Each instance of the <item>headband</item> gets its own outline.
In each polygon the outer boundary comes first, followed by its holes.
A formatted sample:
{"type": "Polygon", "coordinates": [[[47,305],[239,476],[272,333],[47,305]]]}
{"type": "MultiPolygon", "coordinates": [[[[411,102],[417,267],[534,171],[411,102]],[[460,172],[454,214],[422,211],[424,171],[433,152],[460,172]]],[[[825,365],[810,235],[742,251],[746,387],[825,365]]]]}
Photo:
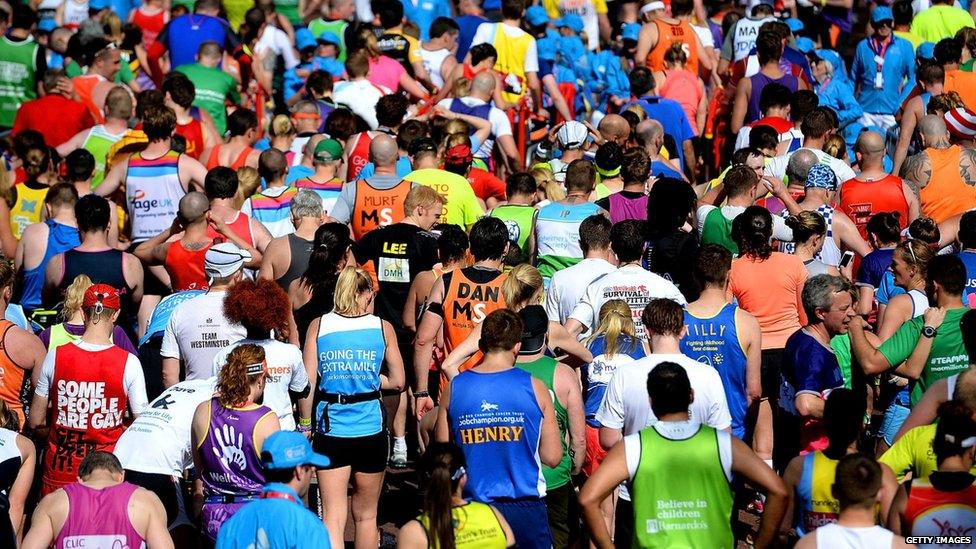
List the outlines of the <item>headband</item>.
{"type": "Polygon", "coordinates": [[[247,376],[253,376],[260,375],[266,373],[267,369],[267,362],[266,360],[259,363],[248,364],[246,367],[246,372],[247,376]]]}

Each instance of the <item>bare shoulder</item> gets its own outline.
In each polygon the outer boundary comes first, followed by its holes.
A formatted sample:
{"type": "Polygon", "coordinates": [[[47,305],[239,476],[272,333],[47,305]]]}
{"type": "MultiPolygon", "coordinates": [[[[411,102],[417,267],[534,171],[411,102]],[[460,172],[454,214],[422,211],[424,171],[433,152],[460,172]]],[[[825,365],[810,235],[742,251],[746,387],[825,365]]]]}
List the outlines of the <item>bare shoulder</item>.
{"type": "Polygon", "coordinates": [[[976,186],[976,150],[966,148],[962,148],[960,154],[960,175],[966,183],[971,186],[976,186]]]}
{"type": "Polygon", "coordinates": [[[932,173],[931,162],[927,153],[923,151],[906,159],[902,167],[900,176],[911,185],[924,186],[930,180],[932,173]]]}

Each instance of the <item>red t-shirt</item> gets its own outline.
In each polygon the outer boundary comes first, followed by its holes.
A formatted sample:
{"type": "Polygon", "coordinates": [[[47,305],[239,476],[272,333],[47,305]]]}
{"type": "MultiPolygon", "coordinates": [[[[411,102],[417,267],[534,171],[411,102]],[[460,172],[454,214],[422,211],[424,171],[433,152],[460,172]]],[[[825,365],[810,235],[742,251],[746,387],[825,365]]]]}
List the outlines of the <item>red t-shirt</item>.
{"type": "Polygon", "coordinates": [[[749,127],[764,126],[769,126],[776,130],[780,135],[788,132],[794,128],[794,123],[784,118],[775,116],[766,116],[750,124],[749,127]]]}
{"type": "Polygon", "coordinates": [[[506,186],[504,182],[492,174],[484,170],[477,168],[471,168],[468,173],[467,177],[472,189],[477,197],[483,200],[493,197],[499,200],[506,200],[506,186]]]}
{"type": "Polygon", "coordinates": [[[20,107],[15,119],[12,133],[15,137],[22,130],[34,130],[40,132],[44,137],[46,144],[51,147],[55,147],[67,141],[79,132],[95,125],[95,121],[84,104],[78,101],[69,99],[59,94],[51,94],[44,97],[24,103],[20,107]]]}

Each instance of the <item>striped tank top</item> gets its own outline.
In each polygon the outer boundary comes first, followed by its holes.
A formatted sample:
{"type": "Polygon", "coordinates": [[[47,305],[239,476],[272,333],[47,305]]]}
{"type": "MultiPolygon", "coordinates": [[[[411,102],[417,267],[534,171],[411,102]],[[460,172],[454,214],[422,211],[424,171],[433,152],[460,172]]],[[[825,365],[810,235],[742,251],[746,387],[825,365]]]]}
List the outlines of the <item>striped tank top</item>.
{"type": "Polygon", "coordinates": [[[126,179],[126,203],[131,222],[132,239],[137,242],[149,239],[167,229],[178,212],[179,201],[187,191],[180,180],[178,172],[180,153],[171,150],[160,157],[152,159],[143,158],[141,153],[135,153],[129,158],[126,179]]]}

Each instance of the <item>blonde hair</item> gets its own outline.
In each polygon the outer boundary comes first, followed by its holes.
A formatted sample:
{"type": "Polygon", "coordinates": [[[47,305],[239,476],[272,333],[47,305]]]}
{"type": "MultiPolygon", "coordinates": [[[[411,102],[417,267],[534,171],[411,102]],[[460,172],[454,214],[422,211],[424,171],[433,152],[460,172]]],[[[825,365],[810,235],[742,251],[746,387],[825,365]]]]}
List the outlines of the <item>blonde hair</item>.
{"type": "Polygon", "coordinates": [[[512,269],[502,284],[501,291],[507,307],[516,312],[527,305],[537,304],[532,302],[540,292],[543,286],[542,276],[536,268],[528,264],[519,264],[512,269]]]}
{"type": "Polygon", "coordinates": [[[643,121],[647,118],[647,114],[641,106],[634,104],[624,110],[636,114],[639,120],[643,121]]]}
{"type": "Polygon", "coordinates": [[[409,216],[417,207],[430,207],[438,203],[443,206],[447,204],[447,200],[432,188],[424,185],[420,185],[410,190],[404,200],[404,208],[405,214],[409,216]]]}
{"type": "Polygon", "coordinates": [[[364,29],[359,33],[358,37],[362,43],[363,48],[362,49],[365,53],[368,59],[374,60],[383,54],[379,47],[377,38],[371,29],[364,29]]]}
{"type": "Polygon", "coordinates": [[[472,81],[470,78],[464,77],[463,76],[456,79],[451,94],[454,98],[459,98],[467,96],[470,92],[472,81]]]}
{"type": "Polygon", "coordinates": [[[566,195],[564,188],[556,180],[551,170],[544,168],[535,168],[530,171],[530,175],[535,179],[538,188],[544,190],[545,198],[551,201],[559,201],[565,199],[566,195]]]}
{"type": "Polygon", "coordinates": [[[265,362],[265,352],[262,347],[254,344],[243,344],[234,348],[227,356],[226,363],[220,371],[218,375],[216,390],[219,403],[225,407],[239,406],[247,402],[251,385],[255,376],[248,376],[247,367],[253,364],[265,362]]]}
{"type": "Polygon", "coordinates": [[[604,303],[600,308],[598,325],[592,334],[584,343],[588,346],[600,336],[605,337],[604,354],[611,358],[619,352],[630,352],[635,349],[637,342],[636,329],[629,306],[625,301],[618,299],[613,299],[604,303]],[[628,336],[631,340],[631,349],[624,351],[621,347],[621,336],[628,336]]]}
{"type": "Polygon", "coordinates": [[[66,288],[62,314],[63,317],[66,321],[72,317],[81,310],[84,295],[87,289],[93,285],[93,281],[85,274],[78,274],[71,284],[66,288]]]}
{"type": "Polygon", "coordinates": [[[294,134],[295,130],[290,117],[288,115],[280,114],[275,116],[272,120],[269,128],[269,132],[272,137],[279,137],[294,134]]]}
{"type": "Polygon", "coordinates": [[[118,41],[122,36],[122,22],[118,15],[112,12],[106,14],[102,17],[103,31],[107,38],[113,41],[118,41]]]}
{"type": "Polygon", "coordinates": [[[826,141],[823,147],[823,151],[829,155],[845,162],[847,158],[847,149],[845,141],[842,135],[836,134],[832,134],[826,141]]]}
{"type": "Polygon", "coordinates": [[[367,291],[372,291],[373,287],[372,279],[365,270],[351,266],[343,268],[338,277],[334,295],[334,313],[345,316],[356,316],[364,313],[359,308],[356,300],[359,295],[367,291]]]}
{"type": "Polygon", "coordinates": [[[240,209],[246,199],[254,195],[260,185],[260,176],[257,170],[248,166],[243,166],[237,169],[238,187],[235,197],[236,208],[240,209]]]}

